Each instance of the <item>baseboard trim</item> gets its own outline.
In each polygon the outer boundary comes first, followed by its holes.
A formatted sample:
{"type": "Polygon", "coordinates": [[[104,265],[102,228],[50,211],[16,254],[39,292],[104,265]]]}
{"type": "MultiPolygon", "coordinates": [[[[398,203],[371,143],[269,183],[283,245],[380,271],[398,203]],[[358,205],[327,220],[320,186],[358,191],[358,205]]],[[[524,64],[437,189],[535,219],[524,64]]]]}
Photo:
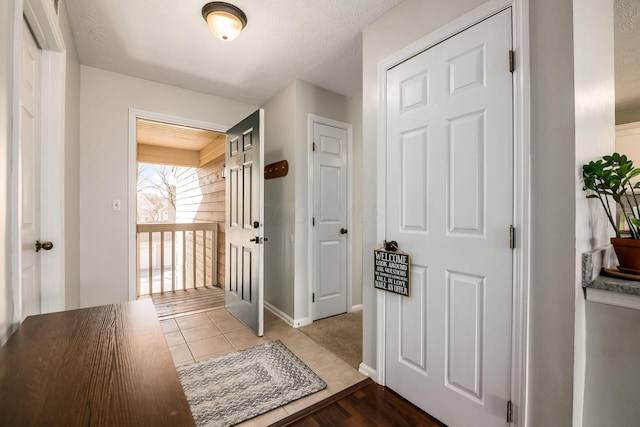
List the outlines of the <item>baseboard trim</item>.
{"type": "Polygon", "coordinates": [[[264,304],[264,308],[268,309],[268,310],[291,326],[296,328],[308,325],[313,322],[310,317],[299,319],[294,319],[270,303],[265,301],[264,304]]]}
{"type": "Polygon", "coordinates": [[[270,425],[269,427],[283,427],[288,426],[305,417],[326,407],[344,398],[369,385],[374,383],[371,379],[367,378],[362,381],[343,390],[321,401],[287,417],[270,425]]]}
{"type": "Polygon", "coordinates": [[[268,302],[264,301],[264,308],[265,308],[284,321],[292,327],[294,323],[293,318],[292,318],[285,313],[268,302]]]}
{"type": "Polygon", "coordinates": [[[377,380],[377,371],[374,369],[363,363],[360,363],[359,368],[359,372],[375,381],[377,380]]]}
{"type": "Polygon", "coordinates": [[[311,317],[307,317],[307,318],[298,319],[293,321],[293,327],[296,328],[309,325],[313,323],[313,321],[311,317]]]}
{"type": "Polygon", "coordinates": [[[349,312],[357,312],[362,311],[362,304],[360,304],[352,306],[349,312]]]}

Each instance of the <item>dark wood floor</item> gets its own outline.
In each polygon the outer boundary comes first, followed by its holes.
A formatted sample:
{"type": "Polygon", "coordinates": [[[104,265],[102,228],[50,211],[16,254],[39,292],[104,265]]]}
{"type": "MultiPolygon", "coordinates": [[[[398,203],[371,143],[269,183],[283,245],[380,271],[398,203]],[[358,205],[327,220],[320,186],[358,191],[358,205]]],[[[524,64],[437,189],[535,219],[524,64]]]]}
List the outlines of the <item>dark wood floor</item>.
{"type": "Polygon", "coordinates": [[[225,306],[225,290],[216,286],[207,286],[202,288],[182,290],[171,292],[166,292],[163,294],[153,294],[151,297],[159,318],[164,318],[181,313],[194,312],[225,306]]]}
{"type": "Polygon", "coordinates": [[[370,378],[356,385],[300,412],[271,425],[273,427],[295,426],[300,427],[364,426],[371,427],[375,426],[420,427],[447,427],[392,391],[375,383],[370,378]]]}

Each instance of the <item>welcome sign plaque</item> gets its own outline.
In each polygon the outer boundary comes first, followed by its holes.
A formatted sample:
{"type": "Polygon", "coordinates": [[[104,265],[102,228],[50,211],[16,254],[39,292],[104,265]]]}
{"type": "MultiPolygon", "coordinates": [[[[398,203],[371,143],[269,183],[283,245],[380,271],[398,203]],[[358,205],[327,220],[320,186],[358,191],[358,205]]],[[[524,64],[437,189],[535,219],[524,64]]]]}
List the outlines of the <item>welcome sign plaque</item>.
{"type": "Polygon", "coordinates": [[[375,288],[384,290],[405,296],[409,296],[410,282],[410,258],[408,254],[387,251],[381,249],[374,250],[375,280],[374,284],[375,288]]]}

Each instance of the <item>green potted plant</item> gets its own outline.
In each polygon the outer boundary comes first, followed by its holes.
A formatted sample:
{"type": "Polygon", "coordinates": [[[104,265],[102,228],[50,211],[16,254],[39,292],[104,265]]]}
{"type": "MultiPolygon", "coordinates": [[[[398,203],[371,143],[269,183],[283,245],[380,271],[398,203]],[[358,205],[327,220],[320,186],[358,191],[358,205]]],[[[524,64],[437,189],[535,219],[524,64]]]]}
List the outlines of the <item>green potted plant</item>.
{"type": "Polygon", "coordinates": [[[625,155],[614,153],[583,165],[582,171],[584,183],[583,189],[587,192],[586,197],[590,199],[598,199],[603,207],[616,235],[611,241],[619,261],[619,271],[636,275],[640,274],[640,216],[639,207],[640,195],[636,194],[635,190],[640,189],[640,183],[635,179],[640,173],[640,169],[635,168],[632,161],[625,155]],[[619,224],[615,218],[620,218],[619,224]],[[628,238],[622,238],[625,234],[628,238]]]}

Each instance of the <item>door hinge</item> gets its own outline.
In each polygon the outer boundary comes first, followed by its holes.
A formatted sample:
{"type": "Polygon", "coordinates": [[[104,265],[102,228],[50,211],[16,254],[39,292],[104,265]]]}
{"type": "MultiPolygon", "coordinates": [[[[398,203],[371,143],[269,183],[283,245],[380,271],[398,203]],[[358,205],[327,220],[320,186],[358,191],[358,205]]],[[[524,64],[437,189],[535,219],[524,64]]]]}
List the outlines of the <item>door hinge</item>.
{"type": "Polygon", "coordinates": [[[509,53],[509,70],[512,74],[514,72],[515,68],[515,52],[514,50],[510,50],[509,53]]]}
{"type": "Polygon", "coordinates": [[[514,226],[512,225],[510,225],[509,230],[509,245],[510,249],[515,249],[516,245],[516,233],[515,235],[516,230],[514,226]]]}
{"type": "Polygon", "coordinates": [[[315,217],[312,217],[312,226],[315,226],[315,217]]]}
{"type": "Polygon", "coordinates": [[[312,301],[314,304],[315,300],[315,293],[312,293],[312,301]]]}
{"type": "Polygon", "coordinates": [[[314,141],[312,144],[312,151],[315,152],[316,150],[316,144],[314,141]]]}
{"type": "Polygon", "coordinates": [[[510,399],[507,403],[507,414],[506,419],[507,423],[513,423],[513,404],[511,400],[510,399]]]}

